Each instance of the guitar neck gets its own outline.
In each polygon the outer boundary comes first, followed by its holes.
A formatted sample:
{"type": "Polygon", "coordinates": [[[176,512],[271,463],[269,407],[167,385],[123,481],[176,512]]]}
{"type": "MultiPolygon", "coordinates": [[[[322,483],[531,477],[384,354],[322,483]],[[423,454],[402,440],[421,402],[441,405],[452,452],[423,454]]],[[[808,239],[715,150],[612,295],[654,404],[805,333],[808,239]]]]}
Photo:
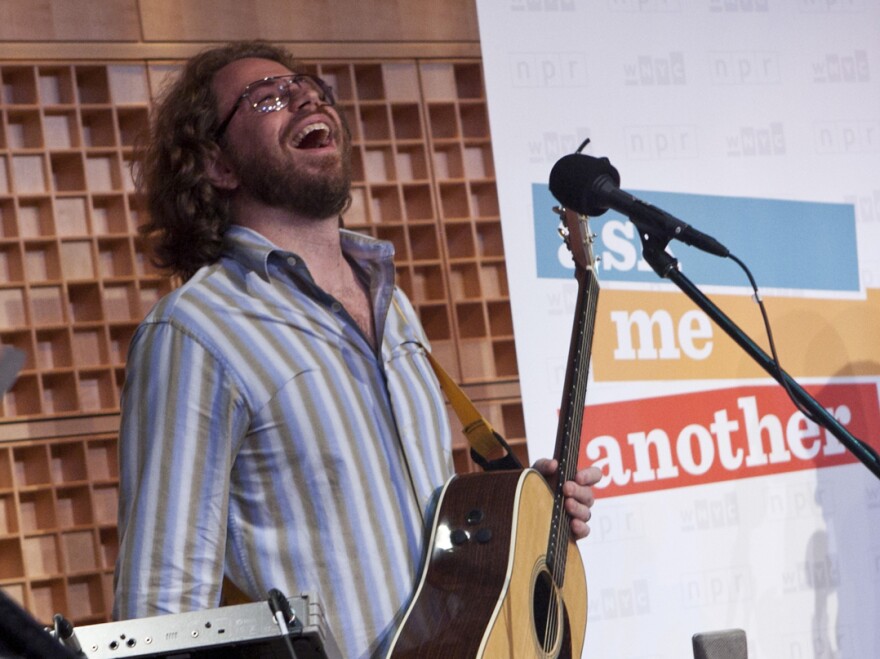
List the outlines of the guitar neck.
{"type": "Polygon", "coordinates": [[[569,518],[563,507],[564,497],[562,488],[565,482],[574,478],[577,470],[593,336],[598,302],[599,287],[590,260],[584,268],[576,257],[576,278],[578,282],[578,291],[559,418],[554,457],[559,462],[559,472],[555,483],[553,515],[547,553],[547,564],[557,584],[561,586],[564,581],[566,551],[570,538],[569,518]]]}

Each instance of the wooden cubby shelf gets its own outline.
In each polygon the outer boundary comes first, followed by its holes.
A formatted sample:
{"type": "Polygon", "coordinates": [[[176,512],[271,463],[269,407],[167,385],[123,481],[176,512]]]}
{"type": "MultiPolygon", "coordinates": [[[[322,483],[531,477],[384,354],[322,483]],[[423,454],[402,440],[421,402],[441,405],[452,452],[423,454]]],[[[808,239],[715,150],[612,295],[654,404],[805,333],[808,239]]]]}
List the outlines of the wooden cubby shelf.
{"type": "Polygon", "coordinates": [[[111,582],[118,542],[115,526],[118,472],[115,455],[116,439],[111,435],[63,438],[38,442],[14,442],[0,445],[0,557],[0,587],[42,621],[49,622],[55,612],[63,612],[78,624],[107,620],[112,602],[111,582]],[[112,446],[113,458],[107,454],[112,446]]]}
{"type": "MultiPolygon", "coordinates": [[[[148,64],[67,63],[0,64],[0,118],[0,272],[5,275],[0,285],[0,340],[24,351],[29,356],[21,377],[3,399],[2,412],[5,419],[118,410],[118,367],[124,348],[116,346],[112,363],[108,340],[110,323],[136,323],[143,317],[143,307],[171,286],[152,283],[142,291],[137,276],[156,277],[156,273],[138,263],[140,256],[133,248],[140,206],[126,202],[132,187],[128,169],[137,135],[147,126],[150,97],[148,64]]],[[[115,341],[130,339],[130,333],[115,331],[115,341]]]]}

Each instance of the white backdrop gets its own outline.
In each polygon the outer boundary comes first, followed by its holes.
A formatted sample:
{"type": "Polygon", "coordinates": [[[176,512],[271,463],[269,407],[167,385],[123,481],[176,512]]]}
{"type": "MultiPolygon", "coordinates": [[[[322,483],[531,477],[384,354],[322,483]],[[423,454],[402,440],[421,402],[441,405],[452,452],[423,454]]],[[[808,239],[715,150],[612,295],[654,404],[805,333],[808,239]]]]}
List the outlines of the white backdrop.
{"type": "MultiPolygon", "coordinates": [[[[576,286],[564,248],[560,250],[547,182],[552,165],[590,136],[588,154],[608,157],[621,173],[622,185],[721,240],[753,270],[766,300],[783,366],[858,437],[880,447],[880,409],[880,4],[874,0],[477,0],[494,154],[530,454],[552,454],[576,286]]],[[[804,421],[778,388],[686,298],[639,263],[640,247],[626,219],[612,211],[593,221],[602,287],[580,461],[604,466],[590,537],[581,544],[587,570],[590,599],[585,657],[678,658],[691,656],[692,633],[735,627],[747,630],[751,658],[840,657],[866,659],[880,656],[880,483],[835,441],[804,421]]],[[[745,278],[731,263],[672,244],[685,272],[761,345],[767,345],[745,278]]]]}

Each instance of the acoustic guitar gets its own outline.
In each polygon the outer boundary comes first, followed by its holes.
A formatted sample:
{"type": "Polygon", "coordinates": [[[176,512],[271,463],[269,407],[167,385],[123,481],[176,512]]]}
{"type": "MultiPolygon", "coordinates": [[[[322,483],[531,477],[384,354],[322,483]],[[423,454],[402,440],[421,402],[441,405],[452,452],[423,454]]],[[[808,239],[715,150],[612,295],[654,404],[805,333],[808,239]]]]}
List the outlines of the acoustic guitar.
{"type": "Polygon", "coordinates": [[[561,218],[560,232],[574,257],[578,295],[554,454],[560,469],[551,483],[533,469],[468,474],[452,477],[441,490],[427,548],[425,565],[412,600],[394,637],[387,656],[393,658],[580,658],[584,644],[587,610],[587,586],[581,555],[570,535],[570,520],[563,507],[562,485],[576,474],[598,290],[587,218],[565,209],[555,209],[561,218]]]}

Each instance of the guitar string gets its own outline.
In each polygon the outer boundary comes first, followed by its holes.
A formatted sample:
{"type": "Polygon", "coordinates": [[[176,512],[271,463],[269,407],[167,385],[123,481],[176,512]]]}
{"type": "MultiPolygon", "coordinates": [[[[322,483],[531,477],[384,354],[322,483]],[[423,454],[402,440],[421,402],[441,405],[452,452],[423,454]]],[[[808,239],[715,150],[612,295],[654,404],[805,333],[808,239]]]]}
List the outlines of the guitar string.
{"type": "MultiPolygon", "coordinates": [[[[554,538],[552,570],[552,580],[557,587],[561,587],[564,579],[565,552],[570,533],[564,511],[562,487],[570,473],[572,437],[577,427],[577,406],[582,386],[582,357],[585,332],[584,313],[579,313],[573,330],[577,331],[571,366],[576,369],[574,390],[570,391],[566,411],[567,415],[565,429],[565,455],[560,455],[559,459],[564,462],[560,465],[560,473],[557,478],[556,513],[554,517],[554,538]]],[[[544,634],[544,652],[548,653],[556,644],[556,633],[560,612],[555,589],[552,589],[548,602],[548,608],[544,634]]],[[[585,299],[585,292],[581,290],[579,312],[584,312],[583,303],[585,299]]]]}
{"type": "MultiPolygon", "coordinates": [[[[587,303],[583,319],[579,319],[578,328],[579,339],[573,363],[578,365],[575,392],[570,400],[585,401],[592,342],[592,329],[589,333],[586,329],[595,327],[598,294],[589,294],[597,284],[591,270],[587,270],[584,275],[587,279],[584,295],[587,303]]],[[[569,441],[573,432],[581,433],[583,418],[583,404],[574,405],[570,403],[568,407],[570,412],[568,423],[568,438],[565,456],[561,456],[565,463],[560,470],[562,483],[570,479],[576,471],[580,442],[569,441]]],[[[570,540],[570,527],[568,523],[559,525],[564,529],[562,533],[555,535],[552,579],[560,589],[563,586],[568,544],[570,540]]],[[[549,601],[544,637],[544,653],[549,652],[556,643],[556,633],[560,613],[556,597],[552,596],[549,601]]],[[[557,518],[557,523],[566,521],[563,509],[561,519],[557,518]]],[[[562,500],[558,497],[557,503],[562,500]]]]}
{"type": "MultiPolygon", "coordinates": [[[[564,462],[560,467],[559,483],[563,483],[570,478],[572,459],[572,448],[575,442],[571,441],[579,426],[578,402],[583,388],[583,362],[584,342],[586,337],[584,317],[579,317],[577,327],[577,341],[571,366],[578,368],[575,375],[575,386],[569,397],[566,422],[567,428],[566,454],[559,457],[564,462]]],[[[553,563],[553,580],[560,589],[564,581],[564,571],[567,547],[570,537],[570,529],[567,518],[562,507],[563,496],[560,491],[557,503],[560,507],[556,521],[558,525],[557,531],[554,536],[555,540],[553,563]]],[[[561,612],[555,592],[553,592],[549,602],[544,638],[545,654],[556,646],[558,625],[561,612]]]]}
{"type": "MultiPolygon", "coordinates": [[[[594,326],[596,310],[596,296],[588,296],[584,320],[581,327],[577,359],[578,363],[583,362],[582,367],[578,369],[575,391],[573,399],[577,401],[585,400],[585,395],[588,379],[589,360],[591,349],[591,333],[587,332],[586,328],[594,326]]],[[[561,586],[564,580],[565,553],[559,550],[566,548],[570,539],[570,526],[565,525],[566,532],[557,539],[557,546],[554,552],[554,573],[558,576],[557,583],[561,586]]],[[[567,445],[566,468],[563,474],[563,480],[570,480],[576,472],[579,449],[579,442],[569,441],[567,445]]],[[[583,404],[570,406],[572,419],[570,423],[569,433],[580,432],[582,428],[583,414],[583,404]]],[[[592,287],[588,285],[587,291],[592,287]]]]}
{"type": "Polygon", "coordinates": [[[569,358],[569,373],[574,375],[574,385],[572,389],[570,379],[566,378],[567,391],[564,409],[565,416],[562,421],[560,441],[562,442],[559,448],[565,449],[565,455],[561,450],[557,456],[560,461],[556,483],[549,550],[552,555],[548,563],[551,584],[548,590],[542,641],[542,653],[547,654],[555,645],[555,632],[559,613],[557,604],[556,587],[561,585],[559,570],[564,563],[560,563],[560,556],[562,547],[561,538],[564,534],[565,523],[563,486],[567,475],[573,425],[576,416],[575,411],[581,379],[579,366],[583,340],[584,292],[582,275],[578,272],[579,290],[577,309],[572,330],[571,351],[569,358]]]}

